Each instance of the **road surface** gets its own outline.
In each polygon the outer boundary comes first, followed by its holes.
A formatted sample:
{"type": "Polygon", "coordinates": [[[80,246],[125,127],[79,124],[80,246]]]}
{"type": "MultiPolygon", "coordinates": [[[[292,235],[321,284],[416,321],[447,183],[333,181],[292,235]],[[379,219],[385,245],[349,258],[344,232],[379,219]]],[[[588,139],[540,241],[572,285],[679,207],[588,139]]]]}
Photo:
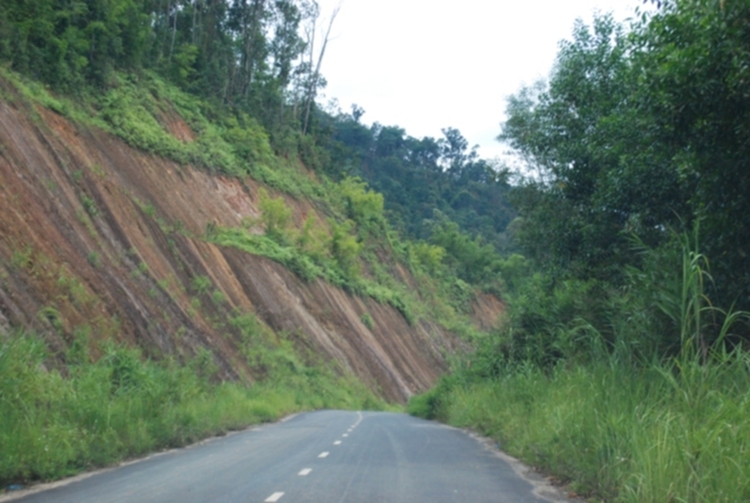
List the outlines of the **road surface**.
{"type": "Polygon", "coordinates": [[[28,503],[98,503],[106,502],[163,503],[275,502],[284,503],[322,502],[404,502],[417,503],[468,502],[535,503],[568,501],[538,479],[528,480],[520,466],[461,430],[402,414],[373,412],[319,411],[297,415],[287,420],[218,438],[184,449],[170,451],[139,461],[56,484],[52,488],[25,495],[17,494],[13,501],[28,503]]]}

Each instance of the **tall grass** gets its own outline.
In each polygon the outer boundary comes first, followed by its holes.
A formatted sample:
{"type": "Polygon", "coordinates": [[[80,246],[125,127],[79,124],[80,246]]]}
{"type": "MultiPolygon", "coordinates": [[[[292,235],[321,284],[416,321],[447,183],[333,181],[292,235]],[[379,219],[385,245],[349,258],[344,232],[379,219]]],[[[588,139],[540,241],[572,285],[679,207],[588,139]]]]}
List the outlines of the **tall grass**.
{"type": "Polygon", "coordinates": [[[691,502],[705,503],[750,501],[750,353],[725,344],[735,323],[747,317],[747,313],[720,310],[712,304],[705,292],[711,281],[707,258],[697,250],[697,236],[679,236],[677,248],[647,252],[642,271],[629,271],[633,284],[593,314],[604,320],[608,332],[606,336],[578,310],[562,309],[573,302],[561,287],[546,298],[550,303],[524,301],[522,316],[512,314],[507,331],[522,330],[526,337],[511,340],[537,352],[547,347],[558,352],[552,366],[545,354],[523,359],[514,356],[525,352],[498,351],[506,342],[487,343],[472,359],[475,366],[463,365],[430,392],[411,401],[409,412],[476,429],[496,439],[503,449],[569,483],[572,490],[599,500],[633,503],[691,502]],[[518,325],[529,318],[537,324],[518,325]],[[569,323],[559,314],[568,312],[569,323]],[[658,327],[667,335],[652,332],[658,327]],[[575,347],[565,343],[576,339],[575,347]]]}
{"type": "Polygon", "coordinates": [[[69,364],[59,370],[51,368],[44,344],[34,336],[18,334],[0,342],[0,487],[12,482],[55,479],[89,467],[101,466],[159,449],[184,445],[202,438],[260,422],[271,421],[294,411],[322,408],[378,408],[384,406],[362,384],[346,378],[339,378],[322,369],[306,367],[294,372],[274,369],[263,382],[254,384],[209,382],[210,361],[200,355],[187,366],[168,361],[159,363],[144,360],[136,350],[110,344],[102,358],[93,363],[80,359],[76,361],[73,351],[68,356],[69,364]]]}
{"type": "MultiPolygon", "coordinates": [[[[723,365],[703,366],[693,363],[677,375],[668,365],[637,370],[625,364],[560,367],[549,375],[535,366],[519,369],[495,380],[444,387],[435,413],[439,419],[461,427],[470,427],[496,439],[503,449],[571,484],[571,490],[607,501],[642,503],[685,502],[731,502],[750,501],[750,392],[750,360],[746,354],[733,354],[723,365]]],[[[410,404],[410,411],[425,414],[431,397],[426,396],[410,404]]]]}

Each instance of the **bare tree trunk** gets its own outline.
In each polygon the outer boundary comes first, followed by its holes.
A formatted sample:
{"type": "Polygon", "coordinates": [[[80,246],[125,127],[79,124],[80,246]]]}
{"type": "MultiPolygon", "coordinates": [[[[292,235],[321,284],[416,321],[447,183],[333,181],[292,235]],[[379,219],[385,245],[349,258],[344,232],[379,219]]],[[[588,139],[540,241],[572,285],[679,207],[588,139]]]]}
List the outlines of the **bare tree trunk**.
{"type": "Polygon", "coordinates": [[[196,21],[198,6],[198,1],[200,0],[193,0],[193,6],[192,4],[193,9],[192,16],[191,38],[191,42],[194,46],[195,45],[196,37],[196,21]]]}
{"type": "MultiPolygon", "coordinates": [[[[332,13],[317,62],[312,77],[307,96],[305,118],[302,133],[306,135],[308,127],[311,108],[312,104],[316,96],[321,66],[334,21],[341,8],[341,2],[334,9],[332,13]]],[[[311,65],[312,63],[312,49],[311,51],[311,65]]]]}
{"type": "Polygon", "coordinates": [[[170,50],[168,60],[169,63],[171,63],[175,42],[177,27],[178,1],[176,0],[175,3],[174,21],[173,26],[171,41],[170,50]]]}

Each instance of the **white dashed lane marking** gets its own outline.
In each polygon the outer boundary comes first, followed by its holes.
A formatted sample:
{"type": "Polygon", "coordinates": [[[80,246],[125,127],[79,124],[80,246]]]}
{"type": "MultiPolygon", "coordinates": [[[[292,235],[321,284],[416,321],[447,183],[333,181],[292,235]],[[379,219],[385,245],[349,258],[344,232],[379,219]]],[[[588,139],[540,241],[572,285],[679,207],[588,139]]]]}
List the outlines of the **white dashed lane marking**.
{"type": "Polygon", "coordinates": [[[320,458],[324,458],[328,456],[329,454],[329,452],[323,452],[317,457],[320,458]]]}
{"type": "Polygon", "coordinates": [[[343,442],[339,440],[338,440],[334,442],[334,445],[339,445],[343,442]]]}
{"type": "Polygon", "coordinates": [[[299,476],[307,476],[313,470],[310,468],[305,468],[298,473],[299,476]]]}
{"type": "Polygon", "coordinates": [[[278,501],[279,501],[284,494],[284,492],[277,492],[275,493],[274,493],[265,500],[265,503],[274,503],[278,501]]]}
{"type": "Polygon", "coordinates": [[[347,435],[346,433],[341,436],[343,437],[348,437],[348,433],[347,435]]]}

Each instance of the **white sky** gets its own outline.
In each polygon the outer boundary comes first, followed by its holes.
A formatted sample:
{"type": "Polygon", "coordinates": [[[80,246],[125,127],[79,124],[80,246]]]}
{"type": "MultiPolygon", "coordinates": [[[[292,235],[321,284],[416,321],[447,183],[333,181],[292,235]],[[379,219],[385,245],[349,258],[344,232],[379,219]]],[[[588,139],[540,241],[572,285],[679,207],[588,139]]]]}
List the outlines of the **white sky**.
{"type": "MultiPolygon", "coordinates": [[[[552,67],[560,39],[570,38],[575,19],[582,18],[588,25],[595,11],[612,13],[621,21],[633,15],[636,7],[647,8],[641,0],[452,0],[344,0],[335,22],[321,71],[328,82],[322,102],[336,97],[342,110],[348,112],[353,102],[365,109],[362,122],[401,126],[411,136],[419,138],[424,136],[441,137],[441,128],[452,127],[459,129],[470,145],[479,144],[479,154],[485,158],[502,157],[507,148],[496,141],[504,115],[506,97],[518,91],[522,85],[547,77],[552,67]]],[[[341,0],[319,0],[324,23],[341,0]]]]}

